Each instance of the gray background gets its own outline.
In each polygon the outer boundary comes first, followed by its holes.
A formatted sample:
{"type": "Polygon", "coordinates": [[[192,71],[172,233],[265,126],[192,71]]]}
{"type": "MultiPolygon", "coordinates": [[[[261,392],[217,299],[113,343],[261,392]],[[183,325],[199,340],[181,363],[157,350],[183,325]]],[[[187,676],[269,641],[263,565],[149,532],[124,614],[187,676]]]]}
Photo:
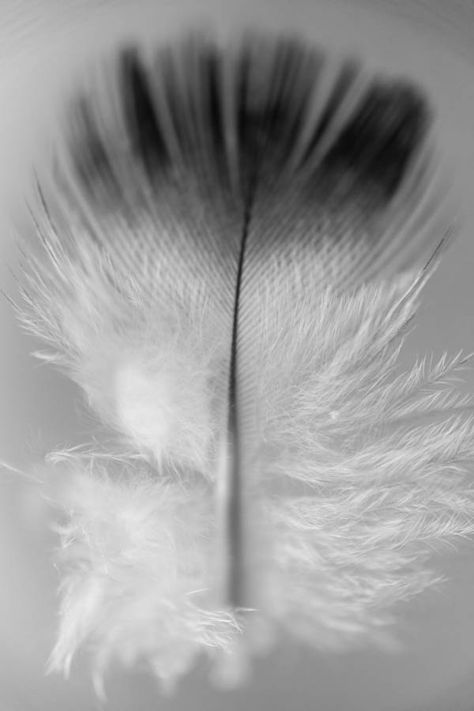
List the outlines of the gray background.
{"type": "MultiPolygon", "coordinates": [[[[234,32],[241,24],[298,30],[316,42],[360,53],[371,65],[408,75],[423,82],[437,107],[439,141],[452,191],[452,205],[460,225],[459,237],[425,291],[416,330],[410,337],[402,357],[409,363],[419,354],[474,350],[474,242],[472,231],[474,224],[474,3],[460,0],[318,2],[314,0],[164,1],[126,0],[113,2],[58,0],[2,1],[0,5],[0,225],[2,229],[0,287],[13,288],[7,265],[14,237],[12,227],[21,213],[33,161],[39,169],[48,158],[60,105],[89,60],[102,56],[121,38],[139,37],[146,42],[200,22],[213,25],[219,32],[234,32]]],[[[400,627],[407,649],[397,657],[369,651],[328,658],[293,648],[278,650],[270,659],[257,663],[251,684],[243,690],[224,694],[209,687],[203,669],[196,669],[171,701],[158,695],[152,680],[140,673],[114,675],[108,687],[110,709],[239,710],[245,709],[387,711],[448,709],[460,711],[474,707],[474,545],[471,541],[438,555],[439,565],[452,582],[400,609],[400,627]]],[[[54,538],[48,530],[36,489],[12,474],[0,475],[0,710],[56,709],[82,711],[96,707],[84,663],[75,664],[70,682],[44,675],[45,661],[53,644],[56,618],[56,574],[49,560],[54,538]]],[[[35,362],[28,354],[36,344],[18,330],[4,299],[0,303],[0,459],[26,470],[52,447],[82,442],[93,423],[83,410],[76,390],[62,376],[35,362]]],[[[474,372],[468,372],[461,387],[474,390],[474,372]]]]}

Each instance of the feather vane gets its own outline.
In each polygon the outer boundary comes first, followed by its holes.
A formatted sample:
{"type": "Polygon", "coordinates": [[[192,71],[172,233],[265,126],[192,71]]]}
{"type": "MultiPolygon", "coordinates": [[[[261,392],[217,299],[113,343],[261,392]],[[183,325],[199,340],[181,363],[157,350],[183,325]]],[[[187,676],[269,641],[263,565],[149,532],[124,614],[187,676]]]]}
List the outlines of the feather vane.
{"type": "Polygon", "coordinates": [[[99,96],[83,93],[73,102],[70,127],[52,186],[42,188],[36,222],[41,252],[26,259],[20,320],[50,349],[40,356],[63,369],[82,389],[91,407],[136,457],[62,457],[65,490],[51,495],[65,515],[59,530],[64,568],[60,633],[50,666],[68,670],[74,653],[83,645],[93,648],[97,679],[114,658],[128,665],[144,659],[163,682],[173,684],[204,650],[224,676],[244,667],[245,649],[255,653],[283,631],[319,648],[343,649],[369,642],[389,645],[393,606],[441,580],[427,565],[432,546],[473,533],[474,494],[465,465],[473,459],[472,402],[445,381],[468,361],[462,354],[435,364],[421,360],[406,372],[397,372],[397,360],[423,288],[440,255],[427,259],[447,233],[430,132],[430,110],[419,88],[401,80],[368,76],[354,59],[328,65],[323,53],[296,39],[250,35],[229,49],[196,35],[159,52],[149,69],[134,48],[120,52],[105,105],[99,96]]]}

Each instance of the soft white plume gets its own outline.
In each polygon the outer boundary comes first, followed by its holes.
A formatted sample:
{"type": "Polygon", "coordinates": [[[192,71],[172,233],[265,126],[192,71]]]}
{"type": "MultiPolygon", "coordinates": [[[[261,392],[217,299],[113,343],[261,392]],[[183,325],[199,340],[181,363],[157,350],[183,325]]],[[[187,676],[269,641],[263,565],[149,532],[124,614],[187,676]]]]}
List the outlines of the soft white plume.
{"type": "Polygon", "coordinates": [[[61,620],[59,638],[50,660],[50,669],[69,671],[73,655],[84,645],[93,652],[95,685],[102,691],[102,675],[110,662],[119,661],[127,666],[138,663],[147,665],[168,689],[190,666],[198,653],[206,649],[210,656],[216,656],[216,650],[225,650],[240,633],[238,618],[229,611],[216,606],[213,563],[214,559],[215,527],[212,492],[203,481],[183,482],[157,477],[155,472],[144,464],[109,460],[108,468],[98,459],[87,460],[77,455],[56,455],[56,467],[62,467],[61,482],[48,491],[51,500],[60,510],[56,526],[61,542],[57,560],[64,576],[61,585],[61,620]]]}
{"type": "MultiPolygon", "coordinates": [[[[147,280],[126,279],[116,263],[117,258],[113,245],[106,252],[95,244],[90,234],[77,230],[61,241],[55,237],[53,225],[45,223],[43,227],[49,262],[30,256],[26,271],[24,297],[20,317],[27,329],[51,347],[35,355],[58,366],[81,386],[91,407],[124,438],[127,445],[154,457],[158,464],[163,460],[194,469],[208,476],[222,409],[217,383],[222,381],[228,349],[210,308],[192,311],[174,304],[158,309],[155,300],[150,297],[147,280]],[[74,243],[74,259],[69,255],[66,246],[74,243]]],[[[156,280],[159,280],[159,264],[154,264],[156,280]]],[[[200,287],[196,284],[196,299],[200,287]]]]}

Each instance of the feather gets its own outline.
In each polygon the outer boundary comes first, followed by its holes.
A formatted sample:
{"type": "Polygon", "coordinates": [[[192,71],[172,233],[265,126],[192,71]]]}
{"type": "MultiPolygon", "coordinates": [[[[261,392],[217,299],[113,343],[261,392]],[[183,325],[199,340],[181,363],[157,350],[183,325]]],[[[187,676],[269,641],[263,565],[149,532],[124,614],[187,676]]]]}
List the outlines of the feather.
{"type": "Polygon", "coordinates": [[[427,260],[448,233],[431,134],[431,114],[422,92],[410,82],[367,74],[354,59],[333,60],[297,39],[249,35],[225,49],[206,37],[192,36],[158,51],[151,67],[130,47],[120,52],[106,88],[76,96],[52,181],[43,178],[35,220],[41,250],[25,257],[20,321],[50,348],[39,356],[62,368],[82,389],[91,407],[134,456],[62,457],[65,489],[49,495],[66,517],[59,529],[64,570],[60,632],[50,666],[67,670],[76,651],[87,644],[94,651],[97,679],[114,658],[128,665],[145,660],[160,679],[171,685],[193,664],[198,652],[205,651],[222,677],[245,673],[246,656],[264,649],[282,630],[319,648],[345,649],[366,642],[389,644],[393,605],[440,581],[426,563],[433,544],[473,533],[473,490],[465,475],[473,454],[471,402],[442,381],[468,361],[462,355],[397,374],[397,359],[423,287],[438,262],[439,252],[427,260]]]}

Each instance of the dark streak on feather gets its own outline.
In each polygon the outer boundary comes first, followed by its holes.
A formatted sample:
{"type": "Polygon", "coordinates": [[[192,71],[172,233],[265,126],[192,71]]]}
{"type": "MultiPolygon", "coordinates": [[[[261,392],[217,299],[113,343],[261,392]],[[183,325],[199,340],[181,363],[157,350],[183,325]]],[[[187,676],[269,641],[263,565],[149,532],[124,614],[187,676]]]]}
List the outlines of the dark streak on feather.
{"type": "Polygon", "coordinates": [[[224,122],[222,88],[222,59],[218,55],[214,48],[209,48],[205,55],[202,57],[200,69],[203,77],[204,88],[203,95],[203,101],[207,107],[207,122],[208,124],[206,132],[207,138],[207,149],[211,151],[215,150],[217,169],[218,173],[224,177],[227,175],[226,144],[226,134],[224,122]]]}
{"type": "Polygon", "coordinates": [[[73,166],[80,183],[92,196],[99,186],[101,198],[106,191],[112,199],[121,196],[121,187],[117,181],[106,143],[101,135],[97,124],[97,120],[85,96],[81,96],[72,106],[74,120],[73,125],[75,133],[73,139],[76,143],[75,161],[73,166]]]}
{"type": "Polygon", "coordinates": [[[417,92],[405,85],[389,85],[378,82],[372,86],[359,106],[358,110],[345,125],[336,143],[322,161],[320,172],[327,175],[336,183],[341,173],[350,171],[355,173],[358,184],[373,186],[382,191],[386,199],[392,197],[404,176],[408,165],[426,132],[429,121],[429,114],[425,103],[417,92]]]}
{"type": "Polygon", "coordinates": [[[157,115],[150,85],[144,68],[135,50],[129,49],[121,53],[120,79],[122,84],[121,88],[126,126],[134,157],[143,164],[145,170],[151,180],[158,170],[163,171],[169,167],[170,161],[166,137],[165,137],[157,115]]]}
{"type": "Polygon", "coordinates": [[[348,59],[344,63],[337,76],[333,87],[321,113],[307,147],[303,161],[304,162],[312,161],[314,153],[317,152],[321,139],[343,103],[350,89],[359,73],[359,66],[353,59],[348,59]]]}

